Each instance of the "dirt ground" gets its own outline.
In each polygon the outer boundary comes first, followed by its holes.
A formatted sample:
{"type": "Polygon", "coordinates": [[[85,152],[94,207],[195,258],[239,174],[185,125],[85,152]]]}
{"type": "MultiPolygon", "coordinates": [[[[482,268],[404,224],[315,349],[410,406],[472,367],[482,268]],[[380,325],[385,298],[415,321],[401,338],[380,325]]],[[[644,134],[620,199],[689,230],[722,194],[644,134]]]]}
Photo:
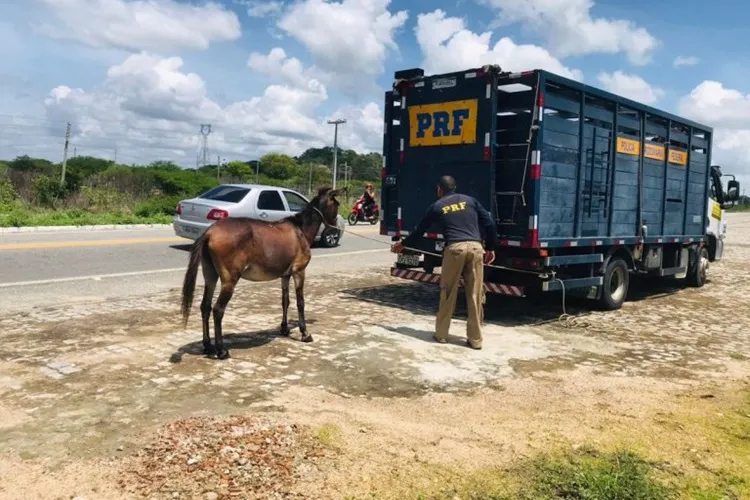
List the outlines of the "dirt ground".
{"type": "MultiPolygon", "coordinates": [[[[540,303],[522,299],[491,298],[487,305],[484,350],[472,351],[463,345],[465,322],[458,315],[447,346],[430,341],[438,295],[434,287],[389,278],[387,269],[309,277],[306,289],[307,316],[313,344],[277,336],[280,318],[280,284],[242,284],[231,302],[223,323],[232,358],[222,361],[201,357],[200,313],[196,303],[187,330],[180,328],[178,291],[133,299],[35,309],[0,317],[0,498],[223,498],[332,498],[433,488],[436,475],[410,476],[415,465],[467,469],[502,466],[559,443],[610,442],[624,436],[631,440],[668,430],[669,416],[684,411],[713,411],[710,405],[747,387],[750,373],[750,216],[732,216],[724,261],[710,265],[708,285],[700,289],[683,288],[672,282],[636,282],[629,301],[619,312],[592,312],[585,302],[568,301],[567,309],[576,319],[560,323],[561,299],[555,295],[540,303]],[[265,419],[262,423],[243,423],[247,435],[265,436],[250,448],[285,464],[249,470],[247,445],[226,444],[214,429],[222,424],[231,433],[239,427],[200,419],[232,416],[265,419]],[[283,476],[290,488],[265,495],[251,483],[283,476]],[[224,479],[196,472],[202,463],[223,471],[224,479]],[[307,443],[303,429],[309,429],[317,444],[307,443]],[[168,430],[181,432],[182,438],[164,436],[168,430]]],[[[678,439],[660,444],[662,452],[683,456],[688,445],[678,439]]]]}

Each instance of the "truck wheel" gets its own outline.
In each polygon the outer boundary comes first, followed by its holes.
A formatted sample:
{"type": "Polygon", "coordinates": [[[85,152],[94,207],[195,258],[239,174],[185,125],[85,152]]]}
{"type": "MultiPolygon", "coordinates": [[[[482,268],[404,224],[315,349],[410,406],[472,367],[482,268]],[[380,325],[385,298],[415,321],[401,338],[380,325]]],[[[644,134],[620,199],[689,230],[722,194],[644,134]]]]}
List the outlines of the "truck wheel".
{"type": "Polygon", "coordinates": [[[688,270],[687,281],[690,286],[697,287],[701,287],[705,284],[707,276],[707,272],[709,264],[709,255],[707,250],[705,247],[701,247],[697,255],[697,258],[693,264],[688,270]]]}
{"type": "Polygon", "coordinates": [[[621,308],[626,299],[629,286],[629,271],[626,262],[619,258],[613,258],[608,264],[604,272],[600,303],[603,308],[607,310],[616,310],[621,308]]]}

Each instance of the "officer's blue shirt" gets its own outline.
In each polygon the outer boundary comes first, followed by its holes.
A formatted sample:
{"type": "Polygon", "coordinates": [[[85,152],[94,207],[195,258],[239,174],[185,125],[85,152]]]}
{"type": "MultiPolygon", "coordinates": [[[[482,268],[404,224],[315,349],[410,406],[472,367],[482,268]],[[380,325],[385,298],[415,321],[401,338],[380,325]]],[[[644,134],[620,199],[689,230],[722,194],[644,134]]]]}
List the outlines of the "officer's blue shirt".
{"type": "Polygon", "coordinates": [[[468,241],[485,242],[486,250],[492,250],[496,247],[497,239],[495,224],[490,213],[473,197],[453,192],[444,196],[431,205],[421,221],[410,235],[401,242],[406,246],[411,246],[436,222],[447,244],[468,241]],[[481,229],[485,230],[483,239],[481,229]]]}

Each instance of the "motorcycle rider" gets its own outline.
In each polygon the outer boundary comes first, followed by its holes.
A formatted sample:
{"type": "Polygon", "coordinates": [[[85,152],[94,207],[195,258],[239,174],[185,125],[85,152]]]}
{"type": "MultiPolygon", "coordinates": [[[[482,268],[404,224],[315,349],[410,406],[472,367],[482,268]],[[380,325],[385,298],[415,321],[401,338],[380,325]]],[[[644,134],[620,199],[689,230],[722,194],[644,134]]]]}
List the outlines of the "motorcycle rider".
{"type": "Polygon", "coordinates": [[[375,194],[372,183],[367,183],[363,194],[361,199],[363,202],[363,208],[366,216],[369,217],[372,215],[372,208],[375,203],[375,194]]]}

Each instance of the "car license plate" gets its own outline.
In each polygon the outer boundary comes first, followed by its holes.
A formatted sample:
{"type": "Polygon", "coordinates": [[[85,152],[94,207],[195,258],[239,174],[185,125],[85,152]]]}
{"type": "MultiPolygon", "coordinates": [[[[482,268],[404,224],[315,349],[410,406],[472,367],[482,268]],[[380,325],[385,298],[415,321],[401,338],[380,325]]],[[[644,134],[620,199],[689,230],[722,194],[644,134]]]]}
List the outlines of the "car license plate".
{"type": "Polygon", "coordinates": [[[182,227],[184,232],[191,234],[198,234],[199,232],[200,231],[196,228],[190,226],[184,225],[182,227]]]}
{"type": "Polygon", "coordinates": [[[443,251],[445,246],[445,242],[443,241],[439,241],[435,243],[435,250],[438,251],[443,251]]]}
{"type": "Polygon", "coordinates": [[[398,254],[397,259],[397,263],[411,267],[419,267],[419,256],[417,255],[398,254]]]}

